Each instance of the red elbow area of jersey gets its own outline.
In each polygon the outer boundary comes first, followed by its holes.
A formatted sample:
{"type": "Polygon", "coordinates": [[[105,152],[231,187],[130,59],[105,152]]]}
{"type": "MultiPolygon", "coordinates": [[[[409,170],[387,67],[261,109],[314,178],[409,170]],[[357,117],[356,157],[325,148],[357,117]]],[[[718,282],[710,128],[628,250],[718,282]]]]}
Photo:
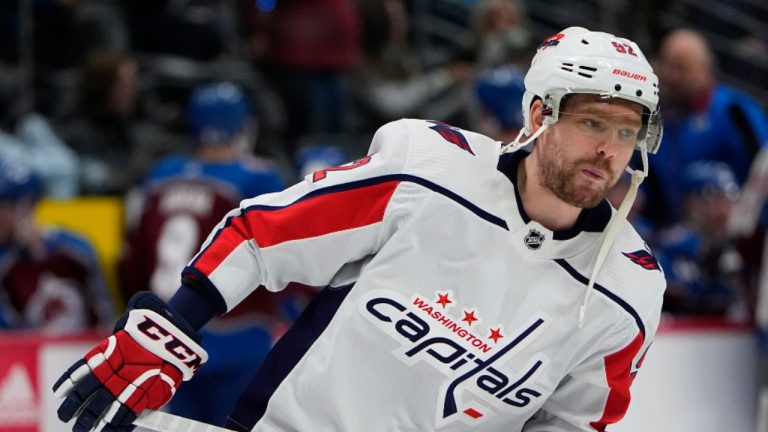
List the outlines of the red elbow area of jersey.
{"type": "Polygon", "coordinates": [[[609,355],[604,358],[604,362],[606,377],[610,389],[604,410],[601,419],[595,422],[591,422],[590,426],[596,430],[604,432],[607,425],[617,422],[623,418],[627,411],[630,403],[631,398],[630,387],[634,377],[632,373],[632,362],[641,348],[643,343],[643,335],[639,332],[636,337],[625,347],[619,351],[609,355]]]}
{"type": "Polygon", "coordinates": [[[285,207],[275,208],[260,208],[246,209],[242,214],[232,219],[228,225],[221,229],[220,233],[200,255],[193,266],[206,275],[211,273],[228,255],[244,241],[254,239],[262,249],[289,241],[315,237],[335,232],[366,226],[382,221],[388,203],[400,181],[388,181],[382,183],[341,191],[322,194],[303,199],[285,207]]]}

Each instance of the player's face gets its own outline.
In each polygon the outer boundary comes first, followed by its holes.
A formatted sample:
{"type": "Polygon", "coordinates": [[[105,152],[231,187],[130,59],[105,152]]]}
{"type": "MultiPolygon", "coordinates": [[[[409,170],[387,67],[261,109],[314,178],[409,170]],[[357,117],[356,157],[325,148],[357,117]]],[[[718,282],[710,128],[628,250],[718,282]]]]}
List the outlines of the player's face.
{"type": "Polygon", "coordinates": [[[20,238],[26,238],[31,225],[34,212],[33,206],[30,202],[24,201],[0,200],[0,244],[8,244],[12,242],[18,242],[20,238]]]}
{"type": "Polygon", "coordinates": [[[700,231],[704,237],[711,239],[720,240],[727,236],[727,225],[736,201],[735,197],[725,192],[714,192],[705,194],[693,194],[686,199],[686,218],[689,225],[694,227],[700,231]]]}
{"type": "Polygon", "coordinates": [[[569,204],[581,208],[590,208],[596,206],[605,196],[609,188],[617,182],[629,162],[642,126],[641,119],[642,107],[638,104],[620,99],[603,99],[596,95],[572,95],[561,109],[558,121],[542,135],[537,146],[541,146],[539,153],[542,183],[559,198],[569,204]]]}

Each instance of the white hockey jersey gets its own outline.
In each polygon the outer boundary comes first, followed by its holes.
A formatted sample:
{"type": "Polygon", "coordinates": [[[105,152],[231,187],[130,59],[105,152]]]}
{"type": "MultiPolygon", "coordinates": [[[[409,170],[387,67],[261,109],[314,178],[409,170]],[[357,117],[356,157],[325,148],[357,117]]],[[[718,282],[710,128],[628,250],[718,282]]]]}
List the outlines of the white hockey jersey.
{"type": "Polygon", "coordinates": [[[665,283],[662,271],[640,237],[628,223],[621,228],[590,297],[583,328],[578,328],[578,312],[604,229],[613,211],[607,202],[582,213],[574,228],[556,233],[527,218],[514,185],[517,164],[527,155],[521,152],[499,158],[499,142],[437,122],[409,119],[390,123],[377,130],[368,156],[344,166],[316,172],[288,190],[243,201],[214,231],[184,273],[217,289],[229,310],[260,285],[274,292],[293,282],[326,287],[291,330],[278,342],[233,414],[231,426],[254,431],[548,431],[601,430],[622,418],[630,401],[630,385],[657,329],[665,283]]]}

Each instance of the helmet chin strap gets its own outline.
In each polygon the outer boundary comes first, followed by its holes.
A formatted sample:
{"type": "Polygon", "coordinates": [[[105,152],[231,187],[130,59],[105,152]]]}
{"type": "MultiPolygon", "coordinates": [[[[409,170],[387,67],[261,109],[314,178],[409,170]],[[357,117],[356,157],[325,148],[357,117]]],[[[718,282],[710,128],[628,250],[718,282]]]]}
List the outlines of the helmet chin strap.
{"type": "Polygon", "coordinates": [[[516,151],[532,142],[546,130],[550,126],[550,122],[544,122],[540,128],[523,142],[520,141],[527,129],[521,129],[516,137],[513,141],[502,146],[500,150],[500,154],[510,153],[516,151]]]}
{"type": "Polygon", "coordinates": [[[613,244],[619,230],[623,223],[627,218],[629,212],[636,198],[639,186],[648,175],[648,164],[647,149],[645,143],[640,148],[643,166],[643,170],[632,170],[629,166],[625,170],[631,174],[631,182],[630,187],[618,209],[611,219],[605,231],[602,242],[594,263],[592,272],[587,285],[585,295],[579,311],[578,328],[583,327],[587,304],[595,283],[598,274],[613,244]]]}

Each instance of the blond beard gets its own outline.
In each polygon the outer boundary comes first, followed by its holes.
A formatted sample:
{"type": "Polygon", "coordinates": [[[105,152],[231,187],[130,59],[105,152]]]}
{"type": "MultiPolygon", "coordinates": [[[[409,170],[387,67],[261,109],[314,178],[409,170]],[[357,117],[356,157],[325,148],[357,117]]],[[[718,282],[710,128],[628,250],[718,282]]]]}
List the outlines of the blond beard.
{"type": "Polygon", "coordinates": [[[612,170],[608,161],[598,157],[590,159],[584,158],[570,162],[564,161],[562,148],[550,141],[546,142],[542,140],[543,148],[539,152],[539,160],[541,171],[541,186],[549,190],[562,201],[579,208],[592,208],[598,205],[605,197],[609,188],[617,181],[617,176],[612,170]],[[597,167],[609,175],[608,180],[598,187],[588,187],[579,174],[583,167],[597,167]]]}

